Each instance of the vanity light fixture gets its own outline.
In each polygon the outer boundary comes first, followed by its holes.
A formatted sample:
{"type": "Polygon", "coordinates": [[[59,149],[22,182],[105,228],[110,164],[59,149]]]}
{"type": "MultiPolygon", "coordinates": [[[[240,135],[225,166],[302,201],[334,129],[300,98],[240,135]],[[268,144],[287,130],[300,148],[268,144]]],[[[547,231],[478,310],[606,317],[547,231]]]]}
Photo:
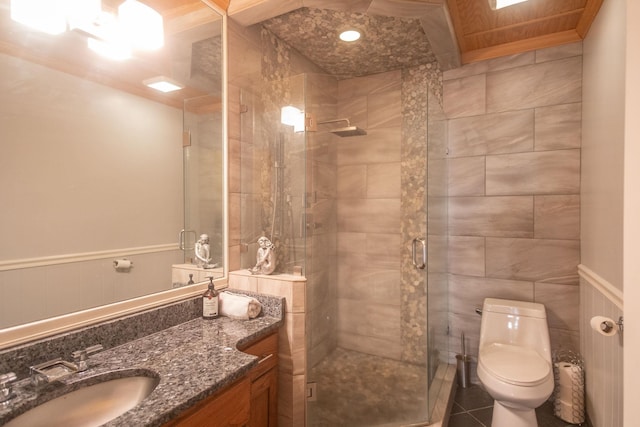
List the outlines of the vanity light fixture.
{"type": "Polygon", "coordinates": [[[48,34],[55,35],[63,33],[67,30],[67,0],[11,0],[11,19],[29,27],[48,34]]]}
{"type": "Polygon", "coordinates": [[[361,38],[361,34],[359,31],[355,30],[347,30],[340,33],[339,37],[342,41],[349,42],[353,42],[361,38]]]}
{"type": "Polygon", "coordinates": [[[118,7],[118,17],[119,23],[122,29],[131,42],[132,47],[143,50],[156,50],[162,47],[164,43],[163,22],[162,16],[156,11],[150,7],[136,0],[127,0],[118,7]]]}
{"type": "Polygon", "coordinates": [[[488,0],[490,5],[491,9],[496,10],[516,4],[524,2],[529,0],[488,0]]]}
{"type": "Polygon", "coordinates": [[[130,57],[132,49],[155,50],[164,45],[163,18],[159,13],[150,7],[136,0],[125,0],[118,8],[118,16],[102,11],[101,0],[11,0],[11,16],[13,20],[40,31],[53,35],[62,33],[68,30],[74,30],[88,36],[88,44],[91,49],[107,57],[120,60],[130,57]]]}
{"type": "Polygon", "coordinates": [[[179,90],[184,88],[185,86],[174,80],[164,76],[155,77],[143,80],[143,84],[154,89],[165,93],[174,91],[179,90]]]}
{"type": "Polygon", "coordinates": [[[94,23],[101,19],[104,12],[102,11],[101,0],[55,0],[54,3],[64,3],[59,8],[66,11],[66,17],[69,30],[81,29],[89,23],[94,23]]]}

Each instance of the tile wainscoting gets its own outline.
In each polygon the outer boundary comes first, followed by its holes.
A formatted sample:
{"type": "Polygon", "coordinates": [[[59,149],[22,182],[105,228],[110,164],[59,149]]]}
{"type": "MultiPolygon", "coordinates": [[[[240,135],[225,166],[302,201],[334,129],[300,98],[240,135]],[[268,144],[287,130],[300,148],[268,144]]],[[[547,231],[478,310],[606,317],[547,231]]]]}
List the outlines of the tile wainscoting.
{"type": "Polygon", "coordinates": [[[229,278],[229,287],[236,290],[247,291],[276,296],[285,298],[284,324],[280,329],[279,333],[278,410],[278,425],[282,427],[305,426],[306,374],[306,340],[305,336],[306,306],[305,298],[307,281],[305,277],[283,274],[269,276],[263,275],[253,275],[247,270],[230,271],[229,278]]]}
{"type": "Polygon", "coordinates": [[[590,321],[593,316],[605,316],[617,321],[623,314],[623,294],[610,283],[584,265],[579,265],[580,279],[580,298],[581,350],[585,363],[586,401],[586,410],[593,427],[623,427],[623,385],[624,381],[623,370],[623,333],[619,333],[613,336],[604,336],[591,329],[590,321]]]}

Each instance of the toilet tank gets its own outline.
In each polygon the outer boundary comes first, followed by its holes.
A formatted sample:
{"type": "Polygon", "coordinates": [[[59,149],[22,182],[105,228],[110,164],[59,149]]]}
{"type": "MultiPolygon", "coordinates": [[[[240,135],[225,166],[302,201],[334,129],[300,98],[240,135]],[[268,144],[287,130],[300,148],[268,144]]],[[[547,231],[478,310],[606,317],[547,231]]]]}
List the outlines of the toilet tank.
{"type": "Polygon", "coordinates": [[[480,349],[484,344],[497,343],[516,345],[533,349],[546,359],[551,361],[549,334],[545,308],[543,304],[522,301],[487,298],[484,302],[482,314],[480,342],[480,349]]]}

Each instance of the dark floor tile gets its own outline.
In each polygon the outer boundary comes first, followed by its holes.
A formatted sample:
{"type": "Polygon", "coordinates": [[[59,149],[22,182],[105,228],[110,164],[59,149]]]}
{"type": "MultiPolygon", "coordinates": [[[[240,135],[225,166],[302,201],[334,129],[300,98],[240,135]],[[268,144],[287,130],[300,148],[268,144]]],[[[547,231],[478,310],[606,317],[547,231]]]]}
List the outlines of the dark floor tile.
{"type": "Polygon", "coordinates": [[[466,412],[466,410],[460,406],[457,402],[454,402],[452,406],[451,413],[452,415],[464,412],[466,412]]]}
{"type": "Polygon", "coordinates": [[[493,405],[491,407],[469,411],[469,414],[475,418],[485,426],[489,427],[491,426],[493,410],[493,405]]]}
{"type": "Polygon", "coordinates": [[[467,413],[462,413],[453,415],[449,418],[448,427],[484,427],[480,422],[473,417],[467,413]]]}
{"type": "MultiPolygon", "coordinates": [[[[493,405],[493,400],[489,394],[479,385],[473,385],[464,389],[460,387],[457,389],[451,414],[449,426],[453,427],[490,427],[492,419],[493,405]]],[[[548,401],[535,410],[539,427],[571,427],[575,425],[566,422],[554,415],[554,406],[552,401],[548,401]]],[[[588,423],[584,423],[582,427],[590,427],[588,423]]]]}
{"type": "MultiPolygon", "coordinates": [[[[458,387],[456,393],[451,411],[450,426],[455,427],[490,427],[493,414],[493,400],[489,394],[479,384],[473,384],[466,388],[458,387]]],[[[575,424],[570,424],[555,416],[553,412],[553,400],[548,400],[536,409],[536,416],[538,419],[538,427],[571,427],[575,424]]],[[[582,427],[590,427],[587,421],[582,427]]]]}
{"type": "MultiPolygon", "coordinates": [[[[540,407],[536,409],[536,413],[539,427],[574,427],[575,425],[564,421],[560,418],[554,415],[554,405],[552,401],[547,401],[540,407]]],[[[589,424],[586,422],[581,425],[584,427],[589,427],[589,424]]]]}
{"type": "Polygon", "coordinates": [[[468,411],[470,410],[484,408],[493,406],[493,400],[489,394],[484,389],[478,385],[474,384],[467,388],[458,387],[455,396],[454,402],[458,403],[461,407],[468,411]]]}

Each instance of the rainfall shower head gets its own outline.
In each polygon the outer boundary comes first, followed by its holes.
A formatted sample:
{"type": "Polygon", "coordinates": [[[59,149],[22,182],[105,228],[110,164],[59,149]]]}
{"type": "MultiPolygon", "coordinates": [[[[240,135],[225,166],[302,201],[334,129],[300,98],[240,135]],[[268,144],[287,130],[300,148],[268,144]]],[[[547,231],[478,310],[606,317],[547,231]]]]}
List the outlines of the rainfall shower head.
{"type": "Polygon", "coordinates": [[[356,126],[349,126],[345,127],[331,130],[330,132],[341,137],[349,137],[353,136],[366,135],[367,133],[365,130],[360,128],[356,126]]]}
{"type": "Polygon", "coordinates": [[[349,137],[354,136],[367,135],[367,131],[356,126],[352,126],[349,121],[349,119],[340,119],[330,120],[318,122],[318,124],[326,124],[331,123],[346,122],[347,126],[345,127],[330,130],[330,132],[341,137],[349,137]]]}

